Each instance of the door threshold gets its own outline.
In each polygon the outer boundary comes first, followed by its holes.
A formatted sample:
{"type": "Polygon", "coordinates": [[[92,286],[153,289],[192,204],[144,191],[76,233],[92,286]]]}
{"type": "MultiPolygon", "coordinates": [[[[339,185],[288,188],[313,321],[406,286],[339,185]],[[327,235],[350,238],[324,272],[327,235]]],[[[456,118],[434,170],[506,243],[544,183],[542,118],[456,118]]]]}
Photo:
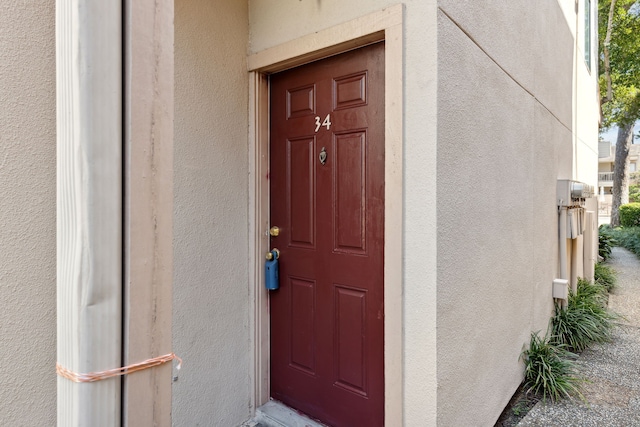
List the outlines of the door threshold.
{"type": "Polygon", "coordinates": [[[256,427],[327,427],[327,426],[311,419],[296,410],[276,401],[272,400],[256,409],[256,415],[253,420],[256,427]]]}

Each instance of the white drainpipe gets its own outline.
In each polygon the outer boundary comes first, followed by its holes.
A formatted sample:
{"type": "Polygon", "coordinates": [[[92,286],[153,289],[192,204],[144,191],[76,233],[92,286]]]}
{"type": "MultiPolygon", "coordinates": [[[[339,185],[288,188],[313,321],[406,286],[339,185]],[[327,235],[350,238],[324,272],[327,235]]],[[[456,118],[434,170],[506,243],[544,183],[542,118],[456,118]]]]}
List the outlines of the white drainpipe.
{"type": "Polygon", "coordinates": [[[579,277],[578,273],[578,269],[579,257],[582,252],[582,248],[580,242],[580,236],[571,240],[571,262],[570,283],[570,287],[575,294],[577,291],[577,282],[579,277]]]}
{"type": "MultiPolygon", "coordinates": [[[[63,367],[77,373],[86,373],[121,367],[122,306],[121,243],[122,227],[121,156],[122,132],[121,1],[56,0],[57,120],[57,363],[63,367]]],[[[115,378],[89,383],[75,383],[65,378],[58,377],[58,426],[120,426],[120,378],[115,378]]]]}
{"type": "Polygon", "coordinates": [[[596,211],[587,211],[585,216],[586,220],[586,224],[583,242],[584,247],[583,256],[584,278],[590,281],[594,281],[594,265],[597,260],[596,251],[597,247],[596,243],[598,234],[597,225],[597,218],[596,211]]]}
{"type": "Polygon", "coordinates": [[[563,206],[561,201],[559,209],[559,254],[559,280],[554,280],[554,292],[556,285],[563,289],[559,294],[563,295],[559,301],[562,307],[567,307],[567,283],[568,279],[567,266],[567,208],[563,206]]]}
{"type": "Polygon", "coordinates": [[[559,237],[560,279],[568,279],[567,266],[567,207],[560,207],[559,226],[559,237]]]}

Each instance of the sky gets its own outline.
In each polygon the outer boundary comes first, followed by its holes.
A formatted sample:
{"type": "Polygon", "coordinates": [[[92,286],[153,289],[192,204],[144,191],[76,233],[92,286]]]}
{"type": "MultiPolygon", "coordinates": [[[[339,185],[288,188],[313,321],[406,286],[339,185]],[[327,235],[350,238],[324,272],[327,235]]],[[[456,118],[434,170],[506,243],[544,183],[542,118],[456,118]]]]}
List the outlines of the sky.
{"type": "MultiPolygon", "coordinates": [[[[613,143],[615,145],[617,138],[618,127],[613,127],[606,132],[601,133],[600,135],[605,141],[609,141],[613,143]]],[[[634,129],[634,134],[637,135],[640,131],[640,121],[638,121],[635,126],[634,129]]],[[[633,142],[633,143],[638,144],[640,144],[640,139],[635,138],[633,142]]]]}

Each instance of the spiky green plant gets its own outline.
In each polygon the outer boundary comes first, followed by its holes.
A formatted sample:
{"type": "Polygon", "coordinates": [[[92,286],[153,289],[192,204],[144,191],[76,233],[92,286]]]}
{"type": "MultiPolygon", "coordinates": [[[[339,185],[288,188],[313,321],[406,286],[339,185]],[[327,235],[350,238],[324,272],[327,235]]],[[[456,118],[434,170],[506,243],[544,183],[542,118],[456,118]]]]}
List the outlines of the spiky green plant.
{"type": "Polygon", "coordinates": [[[602,259],[606,261],[611,255],[612,251],[612,247],[616,245],[616,241],[614,237],[614,233],[611,228],[607,225],[602,224],[599,228],[599,255],[602,259]]]}
{"type": "Polygon", "coordinates": [[[607,292],[611,292],[615,288],[616,282],[616,274],[614,270],[609,266],[601,263],[596,263],[594,267],[594,281],[595,283],[603,286],[607,291],[607,292]]]}
{"type": "Polygon", "coordinates": [[[551,336],[553,341],[561,345],[566,345],[569,350],[580,352],[594,343],[601,343],[610,341],[613,321],[618,317],[606,308],[607,293],[603,285],[598,284],[579,278],[577,293],[569,292],[567,308],[563,308],[556,303],[554,316],[551,320],[551,336]]]}
{"type": "Polygon", "coordinates": [[[540,396],[544,401],[548,398],[554,401],[564,398],[570,398],[577,395],[581,397],[580,386],[583,380],[576,372],[576,366],[574,360],[576,355],[567,350],[563,344],[554,343],[547,335],[540,337],[538,333],[532,333],[529,347],[522,352],[521,356],[525,364],[525,386],[528,393],[532,392],[540,396]]]}

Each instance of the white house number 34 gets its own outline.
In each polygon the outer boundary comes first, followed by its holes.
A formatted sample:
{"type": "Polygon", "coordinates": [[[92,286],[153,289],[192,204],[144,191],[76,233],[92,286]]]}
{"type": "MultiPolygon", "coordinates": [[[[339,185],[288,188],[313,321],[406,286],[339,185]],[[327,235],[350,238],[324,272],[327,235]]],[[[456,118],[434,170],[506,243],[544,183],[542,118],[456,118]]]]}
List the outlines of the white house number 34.
{"type": "Polygon", "coordinates": [[[324,126],[328,130],[330,129],[332,122],[331,124],[330,118],[330,114],[327,114],[327,115],[322,122],[320,116],[316,116],[315,119],[315,123],[316,127],[315,128],[315,132],[318,132],[320,128],[324,126]]]}

